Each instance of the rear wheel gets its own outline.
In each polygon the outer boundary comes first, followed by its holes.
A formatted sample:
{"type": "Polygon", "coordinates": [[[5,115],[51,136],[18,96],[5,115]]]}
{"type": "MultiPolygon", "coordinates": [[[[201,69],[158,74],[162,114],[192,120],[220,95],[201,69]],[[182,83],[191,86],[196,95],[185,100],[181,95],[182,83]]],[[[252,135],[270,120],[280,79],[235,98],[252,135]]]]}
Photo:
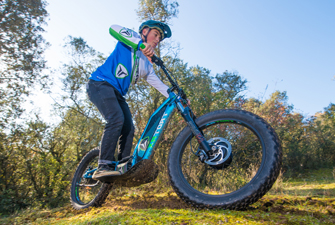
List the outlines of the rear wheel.
{"type": "Polygon", "coordinates": [[[178,136],[172,146],[169,156],[168,163],[168,167],[171,184],[176,192],[182,199],[196,207],[207,208],[241,209],[255,202],[260,198],[271,188],[278,176],[281,164],[281,147],[275,131],[261,118],[249,112],[238,110],[222,110],[209,113],[197,119],[196,122],[202,131],[212,150],[210,157],[202,162],[199,158],[200,147],[189,127],[186,127],[178,136]]]}
{"type": "Polygon", "coordinates": [[[92,206],[97,207],[102,205],[107,197],[111,188],[112,188],[112,184],[104,183],[92,179],[93,173],[98,166],[99,148],[95,148],[86,154],[83,158],[79,164],[72,180],[71,189],[71,193],[70,198],[72,206],[77,210],[87,208],[92,206]]]}

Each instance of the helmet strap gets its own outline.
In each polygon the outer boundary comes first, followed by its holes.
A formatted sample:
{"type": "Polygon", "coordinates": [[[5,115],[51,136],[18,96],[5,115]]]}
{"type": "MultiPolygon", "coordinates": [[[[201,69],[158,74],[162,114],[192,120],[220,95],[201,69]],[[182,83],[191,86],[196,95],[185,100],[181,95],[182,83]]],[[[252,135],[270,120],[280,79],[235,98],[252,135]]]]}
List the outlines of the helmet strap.
{"type": "Polygon", "coordinates": [[[144,42],[147,43],[147,37],[151,30],[151,29],[152,28],[148,27],[149,28],[147,33],[148,34],[144,35],[142,30],[142,34],[144,37],[144,42]]]}

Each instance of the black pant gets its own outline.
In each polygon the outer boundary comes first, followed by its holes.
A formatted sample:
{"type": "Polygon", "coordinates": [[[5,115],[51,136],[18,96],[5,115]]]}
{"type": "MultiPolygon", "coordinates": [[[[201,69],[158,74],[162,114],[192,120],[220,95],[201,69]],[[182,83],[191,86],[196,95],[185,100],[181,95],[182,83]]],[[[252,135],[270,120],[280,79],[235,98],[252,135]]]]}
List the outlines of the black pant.
{"type": "Polygon", "coordinates": [[[115,149],[119,139],[118,157],[118,161],[119,160],[130,155],[134,133],[134,127],[131,114],[129,107],[124,98],[112,85],[105,81],[95,81],[90,79],[87,86],[87,93],[91,102],[96,106],[106,121],[106,123],[101,142],[99,161],[99,164],[109,164],[113,161],[115,161],[114,157],[115,149]]]}

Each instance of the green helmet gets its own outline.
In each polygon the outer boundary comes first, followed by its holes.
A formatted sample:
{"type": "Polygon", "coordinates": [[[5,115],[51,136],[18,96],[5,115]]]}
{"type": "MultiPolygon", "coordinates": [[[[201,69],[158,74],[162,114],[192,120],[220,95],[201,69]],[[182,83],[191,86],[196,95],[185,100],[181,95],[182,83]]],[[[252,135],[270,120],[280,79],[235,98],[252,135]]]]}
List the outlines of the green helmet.
{"type": "Polygon", "coordinates": [[[167,24],[161,22],[159,21],[149,20],[147,21],[142,23],[139,28],[139,33],[142,34],[143,29],[147,27],[151,28],[149,29],[153,28],[157,29],[160,32],[161,36],[161,40],[165,39],[166,38],[170,38],[172,34],[170,28],[167,24]]]}

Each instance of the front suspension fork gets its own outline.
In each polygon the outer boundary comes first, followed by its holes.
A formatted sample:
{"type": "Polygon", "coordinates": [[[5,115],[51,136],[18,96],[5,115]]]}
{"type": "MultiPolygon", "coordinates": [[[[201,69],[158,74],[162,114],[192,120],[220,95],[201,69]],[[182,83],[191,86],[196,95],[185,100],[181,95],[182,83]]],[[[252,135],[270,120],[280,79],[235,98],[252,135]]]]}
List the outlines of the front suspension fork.
{"type": "Polygon", "coordinates": [[[197,151],[197,155],[200,159],[202,162],[207,159],[208,159],[208,156],[211,150],[211,148],[209,144],[205,138],[202,132],[199,128],[194,119],[191,117],[195,117],[194,116],[192,112],[188,106],[184,108],[180,102],[181,101],[177,102],[177,106],[182,116],[185,120],[190,128],[193,134],[202,148],[202,150],[197,151]]]}

